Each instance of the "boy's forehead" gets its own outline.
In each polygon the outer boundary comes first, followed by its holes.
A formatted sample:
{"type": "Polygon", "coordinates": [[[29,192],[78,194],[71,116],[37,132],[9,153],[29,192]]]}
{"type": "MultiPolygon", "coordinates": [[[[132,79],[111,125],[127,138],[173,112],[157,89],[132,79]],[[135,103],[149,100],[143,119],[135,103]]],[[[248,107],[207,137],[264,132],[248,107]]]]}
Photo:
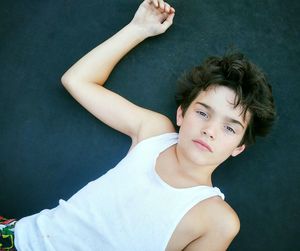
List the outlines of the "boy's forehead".
{"type": "Polygon", "coordinates": [[[243,107],[240,105],[235,108],[236,94],[232,89],[224,86],[212,86],[205,90],[200,91],[198,95],[193,102],[193,105],[200,105],[205,106],[213,111],[217,113],[221,113],[223,115],[232,117],[241,120],[245,123],[249,121],[251,116],[250,112],[248,110],[246,116],[244,116],[243,107]]]}

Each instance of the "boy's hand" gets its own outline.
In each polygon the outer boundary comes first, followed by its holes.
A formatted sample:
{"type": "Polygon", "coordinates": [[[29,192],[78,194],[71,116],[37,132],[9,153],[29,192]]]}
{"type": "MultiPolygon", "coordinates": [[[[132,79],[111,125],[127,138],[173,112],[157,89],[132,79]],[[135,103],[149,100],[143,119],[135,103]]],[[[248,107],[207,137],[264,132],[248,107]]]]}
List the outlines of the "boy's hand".
{"type": "Polygon", "coordinates": [[[130,24],[135,26],[142,32],[143,32],[146,37],[154,36],[165,32],[172,24],[175,13],[175,9],[168,4],[162,0],[145,0],[139,7],[135,14],[135,15],[130,24]]]}

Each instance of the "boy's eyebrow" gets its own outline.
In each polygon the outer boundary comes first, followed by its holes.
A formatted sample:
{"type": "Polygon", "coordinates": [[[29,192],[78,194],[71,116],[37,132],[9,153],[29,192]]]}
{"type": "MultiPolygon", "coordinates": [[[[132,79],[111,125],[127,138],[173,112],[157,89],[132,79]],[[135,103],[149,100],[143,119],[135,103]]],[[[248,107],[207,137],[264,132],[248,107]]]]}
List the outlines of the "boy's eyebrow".
{"type": "MultiPolygon", "coordinates": [[[[226,120],[232,123],[239,124],[244,130],[244,127],[241,122],[238,122],[240,121],[234,119],[227,116],[225,116],[226,120]]],[[[199,104],[203,106],[209,110],[214,112],[214,109],[208,105],[204,103],[200,102],[196,102],[196,104],[199,104]]]]}

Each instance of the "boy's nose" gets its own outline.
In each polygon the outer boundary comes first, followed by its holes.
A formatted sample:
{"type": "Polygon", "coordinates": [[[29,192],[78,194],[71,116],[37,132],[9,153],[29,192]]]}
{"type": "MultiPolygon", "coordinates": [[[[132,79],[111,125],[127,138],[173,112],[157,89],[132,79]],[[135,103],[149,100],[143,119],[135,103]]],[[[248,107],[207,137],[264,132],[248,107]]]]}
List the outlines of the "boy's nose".
{"type": "Polygon", "coordinates": [[[207,130],[203,130],[202,133],[202,134],[207,136],[211,138],[212,139],[214,139],[214,136],[206,131],[207,130]]]}
{"type": "Polygon", "coordinates": [[[202,129],[201,134],[205,136],[205,137],[209,137],[211,139],[215,139],[216,135],[216,129],[212,126],[214,125],[208,125],[208,126],[202,129]]]}

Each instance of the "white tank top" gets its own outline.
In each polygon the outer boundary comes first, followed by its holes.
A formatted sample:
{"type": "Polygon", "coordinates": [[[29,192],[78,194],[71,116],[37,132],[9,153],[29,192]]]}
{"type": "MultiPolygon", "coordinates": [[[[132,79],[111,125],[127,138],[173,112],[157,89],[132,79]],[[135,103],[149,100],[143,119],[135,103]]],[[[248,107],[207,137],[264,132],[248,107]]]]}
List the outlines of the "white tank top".
{"type": "Polygon", "coordinates": [[[50,210],[46,209],[34,215],[23,218],[17,222],[15,229],[15,243],[18,251],[58,251],[62,250],[75,251],[93,250],[98,251],[164,251],[176,227],[185,214],[195,205],[204,199],[214,196],[220,196],[224,201],[224,195],[217,187],[199,186],[188,188],[174,188],[162,180],[155,170],[155,164],[159,153],[178,142],[178,133],[168,133],[149,138],[138,143],[115,167],[99,178],[87,184],[67,201],[59,200],[59,206],[50,210]]]}

